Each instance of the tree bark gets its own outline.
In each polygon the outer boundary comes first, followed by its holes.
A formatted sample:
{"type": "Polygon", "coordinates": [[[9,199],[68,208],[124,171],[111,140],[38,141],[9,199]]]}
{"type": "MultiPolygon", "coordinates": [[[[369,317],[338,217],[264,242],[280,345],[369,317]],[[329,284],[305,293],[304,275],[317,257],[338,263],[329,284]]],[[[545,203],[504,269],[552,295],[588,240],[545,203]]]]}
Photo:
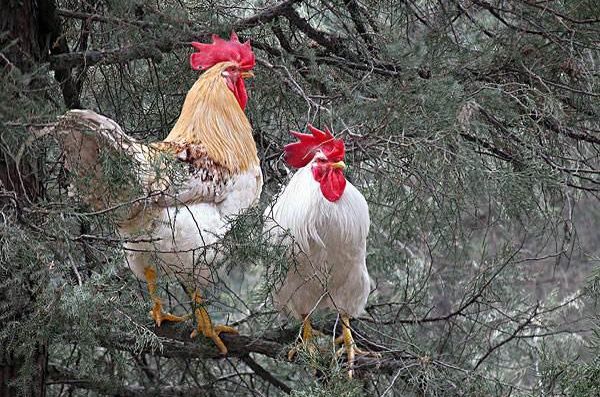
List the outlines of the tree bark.
{"type": "MultiPolygon", "coordinates": [[[[16,69],[23,74],[31,72],[38,61],[42,59],[42,51],[40,47],[40,31],[38,23],[37,7],[33,0],[5,0],[0,3],[0,48],[3,55],[0,59],[0,65],[5,71],[12,72],[16,69]]],[[[41,186],[37,177],[35,161],[24,161],[20,164],[15,164],[14,160],[6,153],[2,153],[0,160],[0,186],[3,190],[15,192],[16,196],[30,201],[41,195],[41,186]]],[[[36,82],[33,78],[29,85],[35,87],[36,82]]]]}
{"type": "MultiPolygon", "coordinates": [[[[0,70],[4,73],[14,73],[15,76],[31,74],[32,78],[24,87],[32,88],[29,95],[37,95],[44,83],[35,77],[36,66],[47,58],[48,49],[48,27],[39,19],[49,6],[54,7],[53,1],[17,0],[3,0],[0,4],[0,49],[2,53],[0,60],[0,70]]],[[[28,396],[43,397],[46,393],[47,346],[44,341],[34,346],[30,346],[25,356],[14,351],[5,344],[0,342],[0,397],[28,396]]],[[[0,157],[0,189],[19,202],[32,202],[40,198],[43,192],[39,170],[39,159],[24,155],[17,165],[11,153],[3,153],[0,157]]],[[[13,313],[10,320],[27,321],[27,317],[31,314],[31,310],[25,309],[13,313]]],[[[0,300],[5,301],[16,291],[0,290],[0,300]]],[[[30,308],[34,297],[31,295],[21,294],[25,297],[24,308],[30,308]]],[[[32,102],[43,98],[32,97],[32,102]]]]}

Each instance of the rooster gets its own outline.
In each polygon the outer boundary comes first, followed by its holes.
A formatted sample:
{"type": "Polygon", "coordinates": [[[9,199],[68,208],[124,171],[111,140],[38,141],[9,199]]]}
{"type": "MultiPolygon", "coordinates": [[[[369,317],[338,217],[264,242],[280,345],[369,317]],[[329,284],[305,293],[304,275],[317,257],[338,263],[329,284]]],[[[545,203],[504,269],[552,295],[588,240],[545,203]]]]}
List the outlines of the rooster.
{"type": "MultiPolygon", "coordinates": [[[[322,131],[309,125],[310,134],[291,132],[299,141],[285,146],[285,160],[292,167],[299,168],[274,203],[265,213],[265,230],[273,241],[286,243],[291,236],[296,248],[292,251],[295,258],[295,266],[288,269],[286,277],[275,293],[274,299],[278,309],[291,314],[302,321],[301,338],[305,344],[314,336],[310,316],[315,310],[330,308],[338,312],[342,321],[342,336],[335,341],[344,344],[348,360],[349,376],[352,377],[355,353],[360,352],[355,346],[349,322],[351,317],[356,317],[364,310],[370,290],[370,279],[366,265],[366,241],[370,224],[368,206],[364,197],[344,176],[344,142],[340,139],[335,139],[329,130],[322,131]]],[[[293,348],[289,353],[290,360],[297,349],[293,348]]]]}
{"type": "Polygon", "coordinates": [[[222,325],[214,326],[196,286],[207,286],[211,270],[207,263],[219,256],[214,244],[230,229],[228,219],[255,204],[261,193],[263,179],[250,124],[244,112],[248,98],[243,79],[252,76],[255,59],[249,42],[241,43],[234,32],[228,41],[214,36],[211,44],[191,43],[197,51],[190,56],[191,68],[204,71],[187,94],[178,120],[164,141],[145,145],[126,135],[114,121],[90,111],[70,111],[54,126],[65,154],[66,167],[79,176],[76,186],[84,200],[97,210],[119,209],[118,230],[123,238],[127,264],[138,278],[145,280],[153,304],[150,314],[158,327],[164,321],[182,322],[185,318],[165,312],[157,290],[158,270],[176,276],[186,287],[192,298],[197,325],[192,335],[202,334],[212,340],[224,356],[228,350],[219,336],[221,332],[237,333],[235,329],[222,325]],[[106,155],[126,159],[126,167],[132,167],[135,181],[141,186],[137,196],[127,193],[127,189],[116,189],[109,187],[114,171],[110,174],[104,165],[106,155]],[[179,165],[179,173],[168,172],[173,164],[179,165]]]}

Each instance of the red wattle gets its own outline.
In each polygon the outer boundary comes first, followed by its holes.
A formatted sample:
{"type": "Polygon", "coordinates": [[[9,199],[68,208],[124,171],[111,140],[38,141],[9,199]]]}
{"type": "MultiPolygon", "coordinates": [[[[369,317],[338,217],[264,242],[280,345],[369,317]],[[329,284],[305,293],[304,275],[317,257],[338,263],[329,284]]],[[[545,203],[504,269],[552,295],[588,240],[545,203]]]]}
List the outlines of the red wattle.
{"type": "Polygon", "coordinates": [[[246,110],[245,109],[247,103],[248,97],[243,78],[238,78],[236,82],[235,81],[235,86],[233,92],[242,110],[246,110]]]}
{"type": "Polygon", "coordinates": [[[319,181],[321,190],[325,198],[331,202],[335,202],[340,199],[345,190],[346,184],[346,180],[343,173],[341,169],[337,169],[329,168],[324,174],[319,181]]]}

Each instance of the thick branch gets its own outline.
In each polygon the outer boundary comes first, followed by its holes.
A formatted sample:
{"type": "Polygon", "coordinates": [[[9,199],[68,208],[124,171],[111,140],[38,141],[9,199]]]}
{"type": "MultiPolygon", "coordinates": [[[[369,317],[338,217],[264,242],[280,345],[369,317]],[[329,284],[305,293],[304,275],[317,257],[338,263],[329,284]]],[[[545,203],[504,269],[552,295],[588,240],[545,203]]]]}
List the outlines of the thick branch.
{"type": "Polygon", "coordinates": [[[241,358],[244,363],[249,367],[259,376],[263,379],[275,386],[287,394],[291,394],[291,388],[284,383],[280,381],[248,355],[241,358]]]}
{"type": "Polygon", "coordinates": [[[238,20],[237,22],[233,24],[236,30],[242,30],[251,28],[269,22],[277,17],[282,15],[292,8],[293,5],[302,1],[303,0],[287,0],[279,3],[273,6],[265,8],[264,10],[250,17],[238,20]]]}
{"type": "Polygon", "coordinates": [[[310,38],[322,46],[329,49],[333,53],[338,54],[342,56],[347,54],[346,48],[341,43],[339,39],[325,32],[313,28],[308,21],[301,17],[295,9],[289,9],[285,12],[285,16],[290,22],[290,23],[296,26],[310,38]]]}
{"type": "MultiPolygon", "coordinates": [[[[42,1],[38,3],[40,15],[40,23],[41,33],[46,36],[46,44],[51,55],[58,56],[69,54],[69,48],[56,11],[56,5],[54,1],[42,1]]],[[[64,101],[68,109],[81,108],[80,97],[80,91],[73,77],[72,71],[70,67],[55,68],[55,77],[61,87],[64,101]]]]}
{"type": "MultiPolygon", "coordinates": [[[[189,337],[189,329],[184,326],[176,326],[169,324],[154,329],[154,333],[161,338],[161,346],[159,350],[146,347],[142,352],[170,358],[181,358],[185,359],[204,358],[218,359],[223,357],[215,345],[201,337],[193,339],[189,337]]],[[[294,341],[297,335],[296,330],[286,329],[265,332],[261,337],[252,337],[244,335],[222,334],[221,337],[227,346],[229,357],[244,357],[251,353],[261,354],[271,358],[280,359],[285,358],[285,346],[294,341]]],[[[115,334],[104,340],[106,346],[116,346],[123,350],[139,352],[135,345],[140,341],[129,335],[115,334]]]]}
{"type": "MultiPolygon", "coordinates": [[[[169,52],[176,48],[176,44],[182,47],[183,43],[168,39],[164,39],[114,50],[75,52],[65,54],[55,55],[50,57],[50,69],[55,70],[59,70],[82,65],[87,66],[92,66],[101,62],[104,64],[114,64],[125,63],[133,60],[140,59],[151,58],[158,61],[162,58],[162,53],[169,52]]],[[[199,39],[205,38],[209,37],[209,33],[199,34],[199,39]]]]}
{"type": "Polygon", "coordinates": [[[356,0],[344,0],[344,3],[349,12],[354,24],[356,29],[360,36],[365,42],[367,44],[370,51],[374,51],[374,44],[372,39],[369,35],[363,22],[361,16],[361,12],[358,4],[356,0]]]}
{"type": "MultiPolygon", "coordinates": [[[[160,348],[152,348],[146,345],[140,352],[139,345],[139,339],[130,335],[114,334],[104,339],[101,344],[105,347],[127,351],[137,354],[141,353],[188,360],[195,359],[219,359],[223,358],[214,344],[208,339],[201,337],[193,339],[189,338],[189,327],[167,323],[152,330],[160,339],[160,348]]],[[[259,354],[280,361],[287,361],[287,353],[291,344],[295,341],[298,335],[298,329],[294,328],[268,330],[255,337],[245,335],[225,334],[219,335],[228,347],[228,357],[239,358],[249,366],[257,375],[278,387],[286,393],[289,389],[285,384],[270,376],[268,372],[261,371],[258,364],[248,357],[252,353],[259,354]]],[[[382,371],[391,373],[396,369],[406,365],[406,361],[415,361],[421,359],[413,355],[397,352],[388,352],[380,346],[362,337],[368,333],[354,323],[355,337],[356,342],[360,347],[383,353],[382,357],[358,357],[356,363],[357,368],[366,371],[382,371]]],[[[332,320],[325,323],[315,323],[314,326],[326,334],[331,334],[336,325],[336,321],[332,320]]]]}

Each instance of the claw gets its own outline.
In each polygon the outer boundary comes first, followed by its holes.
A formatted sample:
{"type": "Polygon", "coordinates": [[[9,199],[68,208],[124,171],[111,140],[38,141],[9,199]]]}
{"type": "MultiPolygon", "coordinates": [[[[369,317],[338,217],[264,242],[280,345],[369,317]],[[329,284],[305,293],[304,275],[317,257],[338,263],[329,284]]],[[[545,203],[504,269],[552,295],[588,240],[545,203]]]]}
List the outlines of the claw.
{"type": "Polygon", "coordinates": [[[148,291],[154,303],[153,307],[149,313],[155,322],[155,323],[159,328],[163,321],[180,322],[184,321],[190,316],[178,316],[168,313],[163,312],[161,299],[157,296],[157,278],[156,271],[152,266],[148,266],[144,268],[144,273],[146,278],[148,291]]]}
{"type": "Polygon", "coordinates": [[[159,300],[155,300],[152,310],[150,310],[149,314],[154,320],[157,326],[160,327],[163,321],[177,322],[181,322],[186,320],[190,316],[179,316],[171,314],[167,312],[162,312],[162,304],[159,300]]]}
{"type": "Polygon", "coordinates": [[[354,362],[356,355],[382,357],[379,353],[363,351],[356,346],[349,324],[349,316],[345,315],[341,315],[342,323],[342,335],[334,340],[335,344],[343,344],[344,346],[336,351],[336,356],[338,357],[345,351],[347,355],[348,367],[348,375],[351,380],[354,373],[354,362]]]}
{"type": "Polygon", "coordinates": [[[193,338],[201,334],[213,341],[218,349],[221,355],[225,356],[229,351],[220,337],[220,333],[239,334],[237,330],[229,326],[221,325],[213,326],[208,314],[204,308],[196,309],[196,317],[198,321],[198,328],[191,333],[190,337],[193,338]]]}
{"type": "Polygon", "coordinates": [[[195,304],[199,306],[195,310],[195,314],[198,324],[196,329],[191,333],[190,337],[193,338],[201,334],[213,341],[218,349],[221,355],[225,356],[229,351],[220,337],[220,333],[239,334],[237,330],[232,327],[224,325],[219,325],[213,326],[212,322],[208,313],[202,305],[202,300],[199,293],[196,291],[192,293],[192,298],[195,304]]]}

